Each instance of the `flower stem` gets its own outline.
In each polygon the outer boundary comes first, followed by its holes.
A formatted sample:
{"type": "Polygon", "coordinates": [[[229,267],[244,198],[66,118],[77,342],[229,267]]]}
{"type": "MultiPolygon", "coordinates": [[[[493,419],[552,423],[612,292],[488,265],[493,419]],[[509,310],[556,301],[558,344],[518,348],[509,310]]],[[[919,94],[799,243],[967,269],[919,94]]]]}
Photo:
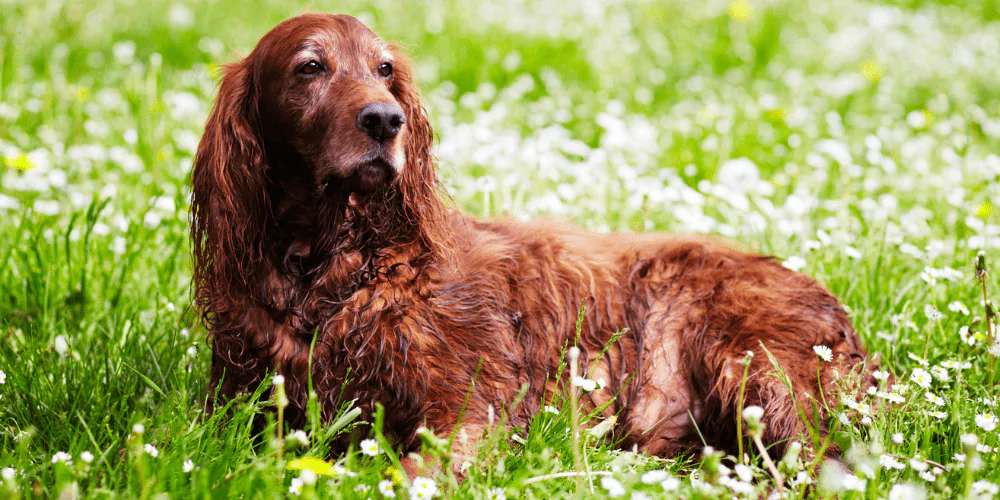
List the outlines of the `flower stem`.
{"type": "Polygon", "coordinates": [[[577,474],[575,477],[577,495],[581,495],[583,470],[580,452],[579,418],[578,395],[575,384],[572,381],[576,380],[580,350],[574,346],[569,349],[568,353],[570,364],[570,370],[569,399],[571,414],[571,423],[572,441],[575,470],[577,474]]]}

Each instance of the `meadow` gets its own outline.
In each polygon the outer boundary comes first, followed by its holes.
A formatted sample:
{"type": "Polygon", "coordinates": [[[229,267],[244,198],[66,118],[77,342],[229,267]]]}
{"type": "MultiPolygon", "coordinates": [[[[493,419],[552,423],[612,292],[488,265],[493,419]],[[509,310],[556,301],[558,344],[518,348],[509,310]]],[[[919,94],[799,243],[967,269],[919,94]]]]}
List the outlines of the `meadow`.
{"type": "MultiPolygon", "coordinates": [[[[986,299],[1000,291],[1000,0],[700,0],[477,1],[455,0],[232,1],[228,0],[0,0],[0,498],[315,497],[372,498],[817,498],[995,498],[1000,480],[995,327],[986,299]],[[344,456],[327,457],[327,442],[358,423],[348,401],[336,421],[287,430],[274,424],[269,386],[224,412],[205,415],[209,346],[197,312],[191,310],[188,173],[216,88],[219,65],[247,54],[259,37],[280,20],[307,10],[354,14],[387,40],[402,41],[419,67],[423,99],[435,127],[439,170],[454,204],[482,217],[565,217],[594,230],[698,232],[724,236],[817,278],[844,302],[866,346],[880,358],[883,381],[856,401],[836,401],[833,440],[843,449],[843,468],[825,468],[807,451],[823,443],[806,438],[805,451],[768,466],[752,448],[739,458],[704,449],[670,461],[615,449],[593,419],[576,450],[565,399],[554,400],[527,428],[503,428],[491,434],[462,482],[449,473],[412,482],[399,474],[397,453],[377,432],[344,456]],[[261,436],[250,425],[261,413],[271,422],[261,436]],[[576,455],[590,474],[574,476],[576,455]]],[[[442,443],[427,435],[425,448],[435,454],[442,443]]]]}

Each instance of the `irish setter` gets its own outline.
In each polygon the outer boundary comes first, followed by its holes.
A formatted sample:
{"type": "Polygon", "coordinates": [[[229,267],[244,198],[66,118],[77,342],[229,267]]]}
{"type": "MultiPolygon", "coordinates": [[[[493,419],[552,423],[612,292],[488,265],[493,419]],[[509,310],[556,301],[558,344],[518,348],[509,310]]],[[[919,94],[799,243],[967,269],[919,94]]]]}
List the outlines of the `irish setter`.
{"type": "MultiPolygon", "coordinates": [[[[745,404],[765,408],[766,442],[778,446],[807,432],[799,415],[830,417],[821,396],[835,406],[851,373],[864,374],[865,351],[839,301],[813,279],[782,267],[773,258],[741,252],[707,237],[660,234],[595,234],[555,221],[475,220],[444,203],[432,155],[432,131],[418,97],[412,64],[397,50],[350,16],[306,14],[284,21],[264,36],[247,58],[226,66],[218,96],[198,150],[192,176],[195,299],[210,333],[212,351],[211,388],[224,399],[255,388],[271,373],[283,373],[289,393],[288,425],[303,426],[309,376],[327,419],[337,410],[339,401],[355,399],[367,416],[378,402],[386,407],[384,431],[406,453],[419,446],[419,426],[444,435],[459,427],[474,439],[503,411],[512,425],[524,425],[568,381],[559,364],[568,345],[578,344],[587,378],[606,380],[606,385],[583,396],[584,408],[618,416],[613,437],[624,446],[668,457],[705,442],[731,451],[735,446],[738,402],[747,350],[754,352],[745,386],[745,404]],[[788,375],[793,392],[776,377],[764,347],[788,375]],[[812,348],[820,344],[833,350],[835,360],[820,363],[812,348]],[[587,310],[578,336],[576,324],[582,302],[587,310]],[[626,332],[605,351],[613,333],[626,332]]],[[[414,460],[404,466],[414,474],[414,460]]]]}

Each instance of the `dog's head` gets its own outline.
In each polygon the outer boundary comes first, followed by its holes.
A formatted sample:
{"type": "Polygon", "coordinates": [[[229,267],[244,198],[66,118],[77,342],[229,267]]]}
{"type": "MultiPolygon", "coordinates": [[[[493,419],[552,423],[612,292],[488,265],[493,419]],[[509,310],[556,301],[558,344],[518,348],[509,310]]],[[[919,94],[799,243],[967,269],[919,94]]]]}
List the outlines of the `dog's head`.
{"type": "MultiPolygon", "coordinates": [[[[265,35],[246,58],[225,66],[219,92],[197,153],[193,170],[192,233],[195,241],[196,279],[202,284],[211,274],[219,279],[218,287],[248,280],[244,262],[260,261],[269,240],[264,228],[274,213],[270,196],[274,184],[286,184],[293,178],[297,196],[346,200],[346,195],[393,191],[410,207],[428,206],[436,193],[436,181],[431,154],[432,131],[419,100],[411,64],[398,48],[385,42],[357,20],[349,16],[312,13],[285,20],[265,35]]],[[[416,221],[417,208],[403,216],[416,221]]]]}

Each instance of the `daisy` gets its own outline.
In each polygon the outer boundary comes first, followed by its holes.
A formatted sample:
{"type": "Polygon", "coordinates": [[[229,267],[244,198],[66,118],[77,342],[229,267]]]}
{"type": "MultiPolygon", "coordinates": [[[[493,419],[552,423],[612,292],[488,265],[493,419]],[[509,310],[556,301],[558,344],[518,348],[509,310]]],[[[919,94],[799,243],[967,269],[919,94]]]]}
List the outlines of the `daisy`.
{"type": "Polygon", "coordinates": [[[410,494],[411,500],[422,500],[429,499],[437,495],[438,491],[437,484],[431,479],[420,477],[414,479],[410,488],[410,494]]]}
{"type": "Polygon", "coordinates": [[[366,439],[360,442],[360,446],[361,452],[365,455],[372,457],[374,457],[378,455],[380,451],[379,447],[377,443],[374,439],[366,439]]]}
{"type": "Polygon", "coordinates": [[[601,486],[608,492],[608,496],[612,498],[620,497],[625,494],[625,490],[621,483],[617,480],[608,476],[606,476],[601,479],[601,486]]]}
{"type": "Polygon", "coordinates": [[[821,345],[812,346],[814,351],[821,360],[828,362],[832,361],[833,357],[833,352],[829,347],[821,345]]]}
{"type": "Polygon", "coordinates": [[[388,480],[383,480],[378,483],[377,487],[381,495],[386,498],[395,498],[396,496],[393,485],[392,481],[388,480]]]}
{"type": "Polygon", "coordinates": [[[856,411],[860,414],[865,416],[869,415],[869,409],[867,405],[861,402],[845,398],[842,402],[843,402],[845,406],[856,411]]]}
{"type": "Polygon", "coordinates": [[[597,382],[579,376],[575,376],[572,381],[573,385],[581,388],[585,392],[589,392],[594,391],[597,387],[597,382]]]}
{"type": "Polygon", "coordinates": [[[843,477],[842,481],[842,485],[845,490],[850,491],[862,492],[863,493],[866,489],[866,480],[859,477],[853,474],[848,474],[843,477]]]}
{"type": "Polygon", "coordinates": [[[913,370],[910,376],[910,380],[912,381],[922,388],[927,389],[930,387],[932,381],[932,377],[930,373],[925,370],[921,368],[917,368],[913,370]]]}
{"type": "Polygon", "coordinates": [[[670,476],[665,470],[654,470],[644,473],[641,477],[641,481],[645,484],[652,484],[664,481],[670,476]]]}
{"type": "Polygon", "coordinates": [[[309,440],[307,434],[302,430],[297,430],[292,432],[287,436],[287,440],[291,442],[295,442],[303,446],[309,446],[309,440]]]}
{"type": "Polygon", "coordinates": [[[991,413],[985,413],[983,414],[978,414],[975,418],[975,422],[978,427],[988,432],[994,430],[997,426],[998,420],[997,416],[991,413]]]}

